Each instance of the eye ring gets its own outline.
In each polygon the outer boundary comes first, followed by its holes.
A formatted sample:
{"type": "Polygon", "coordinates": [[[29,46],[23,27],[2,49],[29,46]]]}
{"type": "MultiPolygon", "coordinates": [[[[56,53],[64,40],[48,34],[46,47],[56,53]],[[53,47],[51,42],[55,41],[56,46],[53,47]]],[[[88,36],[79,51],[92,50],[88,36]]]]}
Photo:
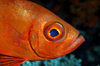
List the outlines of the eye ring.
{"type": "Polygon", "coordinates": [[[64,34],[64,30],[63,26],[59,23],[52,23],[54,24],[49,24],[51,25],[47,26],[44,32],[46,38],[52,41],[54,41],[58,40],[62,38],[64,34]]]}

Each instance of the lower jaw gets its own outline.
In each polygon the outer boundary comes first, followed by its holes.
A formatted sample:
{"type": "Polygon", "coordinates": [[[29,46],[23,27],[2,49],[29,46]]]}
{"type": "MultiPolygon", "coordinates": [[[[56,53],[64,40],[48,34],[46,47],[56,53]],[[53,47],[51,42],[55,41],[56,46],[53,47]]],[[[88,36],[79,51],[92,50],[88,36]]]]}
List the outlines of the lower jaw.
{"type": "Polygon", "coordinates": [[[73,50],[74,50],[82,44],[85,40],[83,36],[81,35],[79,35],[76,39],[76,40],[71,43],[69,48],[73,50]]]}
{"type": "Polygon", "coordinates": [[[83,36],[81,35],[79,35],[73,43],[74,44],[79,43],[80,44],[81,43],[82,44],[85,40],[83,36]]]}

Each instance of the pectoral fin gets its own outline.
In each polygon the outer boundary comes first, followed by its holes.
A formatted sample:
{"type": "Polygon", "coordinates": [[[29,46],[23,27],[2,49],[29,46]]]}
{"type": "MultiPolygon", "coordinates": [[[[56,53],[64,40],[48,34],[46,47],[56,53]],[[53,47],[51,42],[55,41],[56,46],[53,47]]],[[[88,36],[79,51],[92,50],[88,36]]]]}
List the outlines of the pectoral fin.
{"type": "Polygon", "coordinates": [[[25,60],[21,58],[17,57],[16,57],[5,55],[0,54],[0,66],[17,66],[23,63],[24,61],[25,63],[25,60]]]}

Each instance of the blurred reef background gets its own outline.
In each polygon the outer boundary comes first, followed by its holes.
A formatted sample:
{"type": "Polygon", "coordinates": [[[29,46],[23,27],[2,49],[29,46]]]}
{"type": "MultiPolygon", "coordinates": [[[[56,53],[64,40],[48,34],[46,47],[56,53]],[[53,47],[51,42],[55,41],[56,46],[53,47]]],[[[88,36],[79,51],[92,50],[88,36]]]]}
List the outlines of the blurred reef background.
{"type": "Polygon", "coordinates": [[[73,52],[62,57],[56,59],[43,61],[27,61],[20,66],[100,66],[100,17],[99,19],[100,15],[100,0],[30,0],[32,1],[43,6],[44,7],[48,9],[64,20],[75,27],[77,29],[78,29],[81,34],[84,35],[84,36],[86,40],[80,47],[73,52]]]}

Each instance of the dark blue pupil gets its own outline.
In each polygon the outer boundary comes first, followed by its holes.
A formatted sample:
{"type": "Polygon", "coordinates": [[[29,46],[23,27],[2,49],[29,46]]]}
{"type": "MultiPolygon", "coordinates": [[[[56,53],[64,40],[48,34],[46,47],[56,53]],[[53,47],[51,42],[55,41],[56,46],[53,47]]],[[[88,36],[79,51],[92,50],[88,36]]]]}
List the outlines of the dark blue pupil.
{"type": "Polygon", "coordinates": [[[59,33],[56,29],[52,29],[50,32],[50,35],[53,37],[57,36],[59,33]]]}

